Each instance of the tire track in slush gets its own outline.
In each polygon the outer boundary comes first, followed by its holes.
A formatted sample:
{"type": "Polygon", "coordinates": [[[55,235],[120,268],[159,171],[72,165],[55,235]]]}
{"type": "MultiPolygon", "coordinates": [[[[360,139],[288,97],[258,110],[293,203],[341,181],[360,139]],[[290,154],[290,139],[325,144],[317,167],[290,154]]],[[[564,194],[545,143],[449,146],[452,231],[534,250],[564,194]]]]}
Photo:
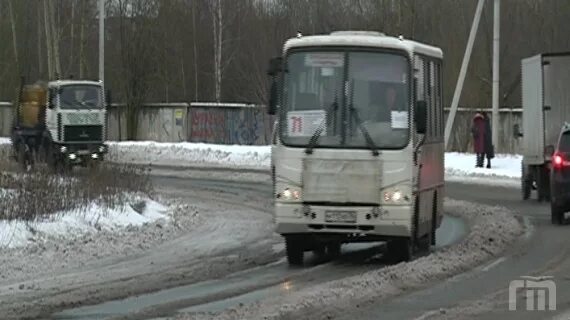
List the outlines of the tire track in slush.
{"type": "MultiPolygon", "coordinates": [[[[318,258],[306,252],[306,268],[289,267],[284,258],[271,264],[239,272],[220,279],[205,281],[149,294],[66,311],[53,315],[50,319],[66,320],[93,319],[119,319],[123,320],[138,319],[153,319],[175,315],[179,312],[217,311],[241,304],[253,302],[269,295],[285,291],[301,290],[315,284],[352,276],[375,269],[382,268],[385,264],[382,258],[383,244],[379,243],[370,244],[351,244],[343,246],[341,256],[334,261],[318,258]]],[[[267,183],[202,179],[188,179],[173,177],[161,177],[155,179],[174,188],[184,185],[222,195],[228,193],[252,197],[246,193],[255,193],[254,198],[271,199],[271,186],[267,183]]],[[[466,234],[467,229],[462,220],[446,215],[441,228],[437,231],[438,241],[436,248],[447,246],[461,239],[466,234]]],[[[270,210],[271,206],[250,205],[256,209],[270,210]]]]}

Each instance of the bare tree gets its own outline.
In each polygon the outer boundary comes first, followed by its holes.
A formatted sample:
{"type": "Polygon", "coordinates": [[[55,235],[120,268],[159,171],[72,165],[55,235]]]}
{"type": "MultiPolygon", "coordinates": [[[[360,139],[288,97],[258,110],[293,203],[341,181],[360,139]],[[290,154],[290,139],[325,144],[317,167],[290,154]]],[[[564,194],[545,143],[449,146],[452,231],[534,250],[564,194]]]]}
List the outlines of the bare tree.
{"type": "Polygon", "coordinates": [[[12,1],[13,0],[9,0],[8,3],[9,6],[10,20],[12,32],[13,47],[14,53],[14,58],[16,66],[16,68],[20,73],[19,60],[18,49],[17,40],[16,25],[16,21],[14,15],[14,11],[12,1]]]}
{"type": "Polygon", "coordinates": [[[51,38],[52,40],[51,32],[51,28],[49,16],[49,2],[44,0],[43,4],[44,20],[45,35],[46,47],[47,57],[48,77],[49,79],[53,78],[54,72],[53,59],[52,61],[53,53],[53,48],[51,44],[51,38]]]}
{"type": "Polygon", "coordinates": [[[138,132],[138,116],[140,108],[146,100],[149,88],[151,88],[150,79],[154,74],[154,67],[157,62],[152,60],[156,53],[152,40],[153,30],[157,7],[155,1],[151,0],[119,0],[117,4],[118,8],[118,18],[120,19],[121,67],[123,76],[122,81],[123,95],[126,101],[127,133],[127,139],[135,140],[138,132]]]}
{"type": "Polygon", "coordinates": [[[214,76],[215,96],[215,100],[219,102],[221,100],[222,82],[222,67],[223,39],[224,33],[223,35],[224,28],[222,0],[212,0],[211,5],[211,11],[213,27],[214,51],[214,76]]]}

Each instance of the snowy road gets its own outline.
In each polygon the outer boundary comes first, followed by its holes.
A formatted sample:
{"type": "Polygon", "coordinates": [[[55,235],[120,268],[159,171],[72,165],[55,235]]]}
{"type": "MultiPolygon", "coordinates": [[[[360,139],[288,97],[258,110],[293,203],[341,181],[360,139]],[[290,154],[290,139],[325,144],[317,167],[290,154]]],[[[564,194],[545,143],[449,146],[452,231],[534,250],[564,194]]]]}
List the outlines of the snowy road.
{"type": "MultiPolygon", "coordinates": [[[[119,259],[108,259],[73,270],[49,276],[33,277],[28,281],[11,283],[0,286],[0,313],[3,319],[20,318],[24,316],[52,319],[128,319],[155,318],[174,315],[178,312],[197,313],[237,307],[284,292],[310,292],[326,283],[344,279],[357,279],[362,275],[377,272],[380,276],[385,268],[378,256],[382,246],[348,246],[340,260],[332,263],[311,262],[308,268],[297,270],[288,268],[283,258],[282,240],[272,230],[270,208],[271,190],[267,175],[254,170],[243,172],[220,169],[206,171],[170,169],[162,172],[165,176],[153,180],[161,193],[201,204],[198,208],[202,219],[215,222],[198,225],[187,234],[144,252],[119,259]],[[167,290],[145,295],[163,289],[167,290]],[[244,176],[249,182],[244,184],[244,176]],[[13,290],[20,287],[25,290],[13,290]]],[[[505,257],[448,281],[442,275],[426,289],[415,291],[417,285],[412,285],[396,298],[392,297],[380,304],[359,303],[357,308],[336,308],[334,304],[328,306],[325,313],[319,308],[302,314],[304,319],[334,318],[377,319],[379,314],[399,319],[437,319],[457,313],[486,311],[482,307],[502,300],[497,298],[482,302],[477,300],[508,286],[508,281],[544,267],[564,251],[564,229],[550,226],[546,207],[532,202],[524,203],[518,199],[518,190],[472,184],[465,185],[450,181],[447,185],[447,196],[482,204],[506,206],[528,217],[534,228],[526,242],[521,241],[510,249],[505,257]],[[442,316],[440,308],[449,308],[442,316]]],[[[446,224],[439,230],[439,240],[447,244],[453,243],[465,234],[461,223],[453,219],[446,219],[446,224]]],[[[459,252],[453,253],[449,262],[453,273],[469,267],[470,262],[461,263],[461,257],[469,254],[463,251],[470,247],[459,247],[459,252]]],[[[432,271],[425,263],[411,268],[421,272],[432,271]]],[[[478,214],[478,210],[453,204],[454,210],[462,209],[478,214]]],[[[495,252],[501,246],[479,246],[495,252]]],[[[225,319],[256,319],[256,317],[230,317],[225,319]]],[[[456,314],[452,318],[462,318],[456,314]]]]}
{"type": "Polygon", "coordinates": [[[339,312],[332,318],[345,320],[360,319],[366,320],[379,319],[414,319],[419,320],[438,319],[549,319],[557,312],[551,311],[525,311],[526,301],[520,293],[517,311],[509,311],[508,298],[509,282],[523,276],[553,276],[557,286],[558,309],[567,308],[570,304],[570,287],[568,275],[570,271],[570,252],[568,242],[570,230],[568,226],[554,226],[550,224],[549,206],[532,201],[523,202],[520,198],[520,190],[496,186],[482,186],[452,183],[448,183],[447,195],[456,199],[466,199],[482,204],[506,206],[516,211],[533,226],[533,232],[511,249],[505,256],[492,261],[468,273],[460,275],[437,285],[375,305],[362,306],[349,312],[339,312]]]}
{"type": "MultiPolygon", "coordinates": [[[[333,262],[321,261],[309,256],[307,267],[300,269],[288,267],[284,258],[275,262],[231,275],[220,280],[209,280],[142,296],[70,310],[54,315],[52,319],[104,319],[116,317],[123,319],[135,319],[170,316],[175,315],[177,310],[185,312],[217,311],[258,300],[268,295],[272,295],[285,291],[297,291],[305,289],[316,284],[357,275],[364,272],[381,268],[384,264],[381,258],[382,244],[356,244],[344,246],[342,256],[333,262]]],[[[266,199],[271,199],[271,189],[268,180],[262,183],[224,180],[213,178],[201,178],[185,179],[177,177],[163,178],[155,178],[155,183],[182,190],[187,188],[207,190],[211,192],[219,192],[239,194],[246,190],[255,192],[266,199]]],[[[460,219],[448,216],[439,230],[437,247],[449,246],[461,239],[466,233],[466,227],[460,219]]]]}

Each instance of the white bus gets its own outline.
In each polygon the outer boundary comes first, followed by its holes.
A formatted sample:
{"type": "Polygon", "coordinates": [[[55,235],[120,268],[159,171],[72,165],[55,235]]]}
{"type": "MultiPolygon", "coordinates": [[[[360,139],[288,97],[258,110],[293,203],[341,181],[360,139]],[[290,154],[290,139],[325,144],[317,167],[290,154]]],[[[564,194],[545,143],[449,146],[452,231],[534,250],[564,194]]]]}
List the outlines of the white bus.
{"type": "Polygon", "coordinates": [[[438,48],[417,42],[369,31],[338,31],[327,35],[301,36],[287,40],[283,49],[283,56],[271,59],[268,73],[272,78],[272,82],[268,113],[276,116],[272,152],[272,175],[275,199],[275,213],[276,231],[284,237],[289,265],[302,265],[305,251],[337,256],[343,243],[379,241],[387,241],[387,256],[393,262],[408,261],[421,251],[429,251],[442,218],[444,191],[444,138],[442,87],[442,51],[438,48]]]}

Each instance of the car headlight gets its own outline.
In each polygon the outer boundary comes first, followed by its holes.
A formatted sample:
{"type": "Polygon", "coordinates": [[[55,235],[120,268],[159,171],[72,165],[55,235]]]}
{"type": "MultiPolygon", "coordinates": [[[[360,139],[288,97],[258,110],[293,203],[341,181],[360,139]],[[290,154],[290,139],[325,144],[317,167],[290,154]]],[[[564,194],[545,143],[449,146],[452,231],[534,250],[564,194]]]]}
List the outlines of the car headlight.
{"type": "Polygon", "coordinates": [[[289,201],[296,201],[301,199],[301,194],[300,190],[289,188],[285,188],[284,190],[276,195],[278,199],[289,201]]]}
{"type": "Polygon", "coordinates": [[[106,150],[105,146],[100,146],[98,150],[99,150],[99,153],[104,153],[106,150]]]}
{"type": "Polygon", "coordinates": [[[62,146],[60,149],[61,153],[66,153],[68,149],[67,148],[66,146],[62,146]]]}
{"type": "Polygon", "coordinates": [[[405,204],[409,203],[411,198],[409,194],[402,189],[394,188],[395,189],[385,190],[383,193],[383,202],[386,204],[405,204]]]}

